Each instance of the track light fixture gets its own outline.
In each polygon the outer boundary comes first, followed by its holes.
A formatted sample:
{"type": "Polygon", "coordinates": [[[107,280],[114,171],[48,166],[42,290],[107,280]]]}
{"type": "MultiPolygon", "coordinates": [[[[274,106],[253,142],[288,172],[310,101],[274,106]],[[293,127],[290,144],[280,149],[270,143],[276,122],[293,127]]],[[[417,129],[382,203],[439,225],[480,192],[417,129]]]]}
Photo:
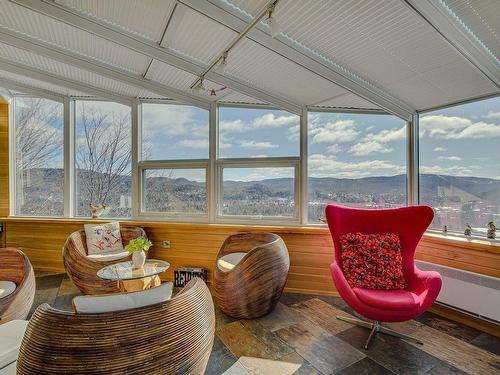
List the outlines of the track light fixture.
{"type": "Polygon", "coordinates": [[[268,15],[264,22],[269,28],[271,36],[274,38],[282,32],[282,28],[273,16],[273,14],[275,11],[276,4],[278,2],[276,2],[272,4],[271,4],[268,9],[268,15]]]}
{"type": "Polygon", "coordinates": [[[228,51],[225,51],[222,56],[220,60],[215,69],[216,72],[220,74],[225,74],[227,63],[228,51]]]}

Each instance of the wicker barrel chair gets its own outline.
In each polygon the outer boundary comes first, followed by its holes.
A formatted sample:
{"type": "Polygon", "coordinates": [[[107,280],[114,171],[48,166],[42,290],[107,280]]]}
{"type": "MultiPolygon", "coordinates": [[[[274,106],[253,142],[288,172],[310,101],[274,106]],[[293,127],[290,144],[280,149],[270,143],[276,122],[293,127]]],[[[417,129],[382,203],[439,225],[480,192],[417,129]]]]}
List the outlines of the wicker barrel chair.
{"type": "MultiPolygon", "coordinates": [[[[122,258],[109,261],[96,261],[88,258],[85,230],[79,230],[71,234],[68,238],[63,248],[63,260],[65,269],[68,275],[77,288],[84,294],[96,294],[119,293],[120,289],[116,281],[104,280],[97,276],[97,271],[106,266],[120,262],[131,260],[131,255],[122,258]]],[[[146,234],[142,228],[133,226],[120,226],[121,235],[123,244],[126,245],[132,239],[142,237],[146,238],[146,234]]]]}
{"type": "Polygon", "coordinates": [[[287,249],[283,240],[276,234],[260,232],[243,232],[229,236],[224,242],[217,256],[214,274],[214,293],[218,304],[224,313],[235,318],[252,319],[266,315],[273,310],[280,298],[287,279],[289,267],[289,258],[287,249]]]}
{"type": "Polygon", "coordinates": [[[126,375],[185,374],[200,375],[204,373],[213,345],[215,325],[214,305],[208,288],[201,279],[195,278],[173,298],[164,302],[132,309],[107,313],[76,313],[57,310],[46,304],[39,306],[28,325],[20,350],[17,366],[17,375],[48,375],[67,374],[78,375],[89,374],[126,375]]]}
{"type": "Polygon", "coordinates": [[[14,248],[2,248],[0,251],[0,280],[15,283],[15,289],[8,295],[0,299],[0,324],[13,320],[22,320],[26,319],[33,304],[35,293],[35,278],[32,266],[27,256],[19,250],[14,248]]]}

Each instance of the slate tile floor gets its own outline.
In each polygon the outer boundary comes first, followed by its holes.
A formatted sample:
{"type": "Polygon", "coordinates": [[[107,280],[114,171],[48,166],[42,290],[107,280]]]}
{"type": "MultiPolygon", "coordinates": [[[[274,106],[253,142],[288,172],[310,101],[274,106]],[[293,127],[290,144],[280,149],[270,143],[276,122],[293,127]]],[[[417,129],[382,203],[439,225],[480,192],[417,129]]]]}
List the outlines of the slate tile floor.
{"type": "MultiPolygon", "coordinates": [[[[429,312],[424,314],[415,321],[394,325],[394,328],[419,337],[425,342],[422,346],[384,335],[376,337],[368,351],[362,348],[368,331],[336,319],[336,315],[356,315],[340,298],[332,297],[285,293],[275,311],[266,317],[248,321],[236,320],[225,315],[216,307],[216,336],[206,374],[213,375],[281,374],[312,375],[338,374],[347,375],[410,374],[442,375],[451,374],[500,374],[500,339],[469,327],[447,320],[429,312]]],[[[64,310],[72,310],[71,301],[79,292],[64,274],[37,273],[37,290],[33,310],[41,303],[45,302],[64,310]]]]}

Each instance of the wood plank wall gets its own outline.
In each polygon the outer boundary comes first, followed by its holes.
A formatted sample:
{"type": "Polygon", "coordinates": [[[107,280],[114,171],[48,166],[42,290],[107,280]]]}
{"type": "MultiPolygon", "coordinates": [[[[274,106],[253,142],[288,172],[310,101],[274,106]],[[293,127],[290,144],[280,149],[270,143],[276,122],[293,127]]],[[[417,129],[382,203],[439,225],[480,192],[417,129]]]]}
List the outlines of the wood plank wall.
{"type": "MultiPolygon", "coordinates": [[[[9,155],[8,116],[8,104],[6,103],[0,98],[0,217],[5,217],[9,215],[9,155]]],[[[5,246],[5,233],[3,230],[0,234],[0,247],[5,246]]]]}
{"type": "MultiPolygon", "coordinates": [[[[244,226],[211,224],[194,224],[143,222],[121,222],[143,227],[154,244],[151,256],[171,263],[172,267],[163,277],[172,280],[174,269],[183,266],[203,267],[208,269],[210,280],[216,255],[223,241],[228,235],[243,230],[262,230],[274,232],[282,236],[289,250],[291,265],[286,289],[290,291],[319,294],[336,294],[329,271],[329,266],[333,259],[332,243],[328,230],[323,228],[305,228],[244,226]],[[163,240],[171,240],[171,249],[165,249],[161,247],[163,240]]],[[[64,271],[61,255],[62,246],[70,233],[83,227],[87,221],[56,219],[26,219],[4,218],[7,246],[18,247],[27,253],[36,269],[55,271],[64,271]]],[[[500,246],[493,246],[488,243],[468,243],[464,241],[443,239],[442,237],[425,235],[417,250],[417,259],[496,277],[500,277],[500,246]]]]}
{"type": "Polygon", "coordinates": [[[0,101],[0,216],[5,217],[9,215],[9,158],[8,125],[8,105],[0,101]]]}

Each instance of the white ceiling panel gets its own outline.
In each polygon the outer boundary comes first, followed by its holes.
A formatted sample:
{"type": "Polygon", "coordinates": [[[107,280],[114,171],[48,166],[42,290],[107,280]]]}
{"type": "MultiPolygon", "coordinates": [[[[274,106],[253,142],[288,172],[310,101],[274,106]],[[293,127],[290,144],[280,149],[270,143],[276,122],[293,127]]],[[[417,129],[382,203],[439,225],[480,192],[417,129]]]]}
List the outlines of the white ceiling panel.
{"type": "Polygon", "coordinates": [[[249,15],[254,16],[265,6],[269,3],[269,0],[231,0],[229,1],[228,1],[231,5],[248,14],[249,15]]]}
{"type": "MultiPolygon", "coordinates": [[[[21,75],[11,73],[6,71],[0,70],[0,86],[2,86],[2,79],[13,81],[20,84],[38,89],[46,90],[56,94],[67,96],[89,96],[85,93],[74,90],[67,89],[67,88],[34,79],[21,75]]],[[[10,86],[4,85],[8,88],[10,86]]]]}
{"type": "Polygon", "coordinates": [[[175,10],[168,28],[162,43],[162,46],[170,48],[198,61],[208,65],[216,56],[223,52],[232,39],[237,35],[234,31],[191,9],[182,4],[178,4],[175,10]]]}
{"type": "Polygon", "coordinates": [[[172,11],[176,3],[175,0],[104,0],[57,0],[58,3],[67,6],[124,30],[154,42],[160,42],[172,11]]]}
{"type": "Polygon", "coordinates": [[[325,100],[331,97],[344,93],[344,89],[303,68],[287,59],[246,38],[231,51],[228,58],[226,72],[230,75],[243,80],[254,86],[279,95],[301,105],[307,105],[325,100]]]}
{"type": "Polygon", "coordinates": [[[132,97],[137,96],[140,89],[134,86],[128,85],[118,81],[106,78],[92,72],[74,67],[74,66],[51,59],[20,49],[1,43],[0,44],[0,56],[14,62],[46,71],[65,78],[83,82],[102,89],[108,90],[121,95],[132,97]]]}
{"type": "Polygon", "coordinates": [[[150,59],[143,55],[124,47],[53,19],[39,14],[26,8],[14,4],[7,1],[0,1],[0,26],[33,37],[42,41],[59,47],[111,65],[136,74],[143,74],[150,60],[150,59]]]}
{"type": "Polygon", "coordinates": [[[381,109],[369,101],[349,92],[342,95],[335,97],[323,102],[319,103],[314,106],[321,107],[344,108],[374,109],[381,109]]]}
{"type": "Polygon", "coordinates": [[[248,104],[267,105],[268,103],[263,102],[259,100],[243,94],[233,91],[232,92],[221,99],[217,100],[221,103],[233,103],[248,104]]]}
{"type": "Polygon", "coordinates": [[[450,9],[474,34],[499,60],[500,56],[500,1],[496,0],[444,0],[444,2],[450,9]]]}
{"type": "Polygon", "coordinates": [[[485,78],[476,74],[476,69],[431,27],[400,0],[387,0],[382,2],[377,0],[309,0],[300,1],[288,0],[280,0],[276,10],[275,17],[288,37],[309,49],[314,53],[350,69],[357,74],[385,89],[391,94],[419,108],[421,103],[428,104],[430,96],[437,98],[435,105],[448,102],[455,96],[470,97],[477,93],[478,89],[457,84],[449,93],[449,82],[444,82],[444,78],[437,77],[432,73],[441,67],[453,66],[456,72],[475,77],[478,86],[483,89],[481,94],[486,94],[496,90],[495,86],[485,78]],[[419,81],[417,90],[401,85],[415,80],[419,81]]]}

